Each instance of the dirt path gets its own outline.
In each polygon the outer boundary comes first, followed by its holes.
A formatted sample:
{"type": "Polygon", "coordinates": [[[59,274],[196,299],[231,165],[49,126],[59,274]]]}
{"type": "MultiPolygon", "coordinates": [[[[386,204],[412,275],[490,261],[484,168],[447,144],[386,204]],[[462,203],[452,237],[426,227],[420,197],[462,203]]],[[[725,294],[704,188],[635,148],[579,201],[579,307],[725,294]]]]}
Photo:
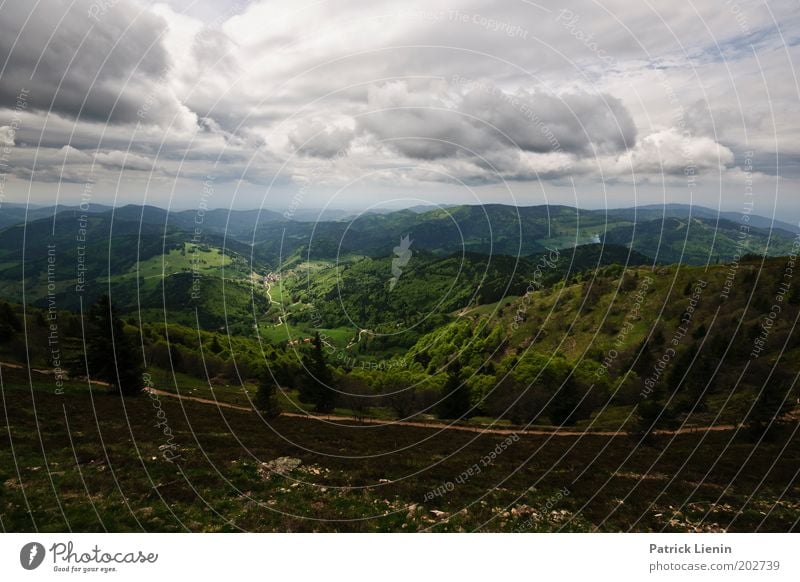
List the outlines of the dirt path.
{"type": "Polygon", "coordinates": [[[357,344],[360,343],[363,334],[366,333],[372,333],[372,331],[367,329],[360,329],[358,333],[358,335],[356,339],[352,339],[348,344],[345,349],[348,349],[357,344]]]}
{"type": "MultiPolygon", "coordinates": [[[[283,305],[279,302],[274,300],[271,294],[271,290],[272,282],[268,280],[264,284],[266,292],[270,305],[274,304],[279,306],[279,308],[283,309],[283,305]]],[[[279,314],[278,320],[274,327],[279,327],[283,325],[284,321],[285,314],[279,314]]],[[[269,273],[267,276],[268,279],[274,274],[269,273]]],[[[275,281],[279,280],[276,277],[275,281]]]]}
{"type": "Polygon", "coordinates": [[[271,294],[271,282],[266,282],[265,285],[265,290],[269,300],[270,304],[274,304],[279,306],[279,308],[282,304],[274,300],[271,294]]]}
{"type": "MultiPolygon", "coordinates": [[[[624,431],[596,431],[525,429],[505,429],[477,426],[471,426],[448,424],[440,422],[394,421],[387,421],[376,419],[360,419],[351,416],[333,415],[320,416],[309,414],[282,412],[281,416],[311,420],[333,422],[355,422],[361,424],[393,426],[407,426],[439,430],[454,430],[468,432],[504,435],[521,434],[544,436],[627,436],[631,433],[624,431]]],[[[154,394],[184,400],[235,410],[247,412],[253,412],[253,408],[198,397],[182,395],[156,389],[150,389],[154,394]]],[[[687,427],[676,430],[656,430],[653,434],[683,434],[734,430],[738,426],[727,424],[703,427],[687,427]]]]}
{"type": "MultiPolygon", "coordinates": [[[[406,426],[438,430],[453,430],[465,432],[504,435],[521,434],[543,436],[604,436],[608,437],[619,436],[631,436],[629,431],[583,431],[571,429],[567,430],[521,429],[505,429],[482,426],[471,426],[448,424],[440,422],[398,421],[387,421],[376,419],[360,419],[350,416],[332,415],[316,416],[318,415],[283,412],[282,416],[301,419],[331,422],[353,422],[361,424],[395,426],[406,426]]],[[[237,405],[199,397],[184,395],[152,388],[148,390],[156,395],[204,404],[226,409],[247,412],[255,412],[251,407],[237,405]]],[[[684,427],[674,430],[663,429],[654,431],[654,434],[662,434],[666,435],[726,431],[735,430],[740,426],[729,424],[721,424],[712,426],[684,427]]],[[[17,369],[24,369],[23,365],[0,362],[0,366],[17,369]]],[[[46,370],[32,369],[33,372],[44,374],[51,373],[46,370]]],[[[93,380],[92,383],[101,383],[93,380]]]]}

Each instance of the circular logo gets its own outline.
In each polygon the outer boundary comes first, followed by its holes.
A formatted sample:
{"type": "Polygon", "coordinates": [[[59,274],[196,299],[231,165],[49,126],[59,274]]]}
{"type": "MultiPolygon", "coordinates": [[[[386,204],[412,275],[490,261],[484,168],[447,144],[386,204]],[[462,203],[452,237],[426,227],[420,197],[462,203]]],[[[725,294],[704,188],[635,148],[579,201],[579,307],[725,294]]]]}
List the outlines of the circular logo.
{"type": "Polygon", "coordinates": [[[20,562],[23,568],[27,570],[33,570],[40,566],[45,557],[45,549],[43,545],[37,542],[30,542],[23,546],[20,552],[20,562]]]}

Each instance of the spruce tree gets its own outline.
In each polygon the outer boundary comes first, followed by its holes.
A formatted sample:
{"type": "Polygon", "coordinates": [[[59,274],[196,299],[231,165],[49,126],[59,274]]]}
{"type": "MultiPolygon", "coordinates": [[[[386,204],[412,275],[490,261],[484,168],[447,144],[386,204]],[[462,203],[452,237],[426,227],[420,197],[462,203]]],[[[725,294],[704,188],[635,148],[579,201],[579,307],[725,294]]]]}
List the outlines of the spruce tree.
{"type": "MultiPolygon", "coordinates": [[[[88,367],[90,377],[107,382],[117,391],[124,395],[135,395],[141,392],[143,388],[142,376],[143,372],[142,361],[129,337],[125,335],[123,322],[114,316],[110,299],[104,294],[87,312],[88,320],[85,330],[86,347],[85,362],[88,367]]],[[[75,366],[80,370],[81,366],[75,366]]]]}
{"type": "Polygon", "coordinates": [[[645,378],[652,372],[652,368],[656,361],[651,350],[651,342],[644,338],[639,344],[633,353],[631,359],[630,369],[637,373],[638,376],[645,378]]]}
{"type": "Polygon", "coordinates": [[[264,418],[272,419],[281,415],[281,408],[278,399],[277,386],[268,369],[264,369],[260,375],[258,388],[255,401],[256,408],[264,418]]]}
{"type": "Polygon", "coordinates": [[[562,383],[553,390],[554,394],[553,399],[548,407],[548,416],[553,424],[557,426],[574,424],[580,414],[579,407],[581,401],[581,397],[578,391],[574,376],[570,374],[562,383]]]}
{"type": "Polygon", "coordinates": [[[302,402],[314,404],[316,413],[330,413],[335,407],[337,394],[333,385],[333,376],[326,362],[319,333],[316,333],[312,341],[312,350],[303,356],[303,366],[306,374],[300,385],[300,398],[302,402]]]}
{"type": "Polygon", "coordinates": [[[12,340],[16,333],[22,331],[22,323],[12,308],[8,303],[2,302],[0,305],[0,342],[12,340]]]}
{"type": "Polygon", "coordinates": [[[210,350],[215,354],[219,354],[222,350],[223,349],[219,342],[218,337],[214,335],[211,343],[210,350]]]}
{"type": "Polygon", "coordinates": [[[783,421],[783,416],[792,410],[793,404],[790,394],[792,383],[792,375],[786,372],[776,369],[770,374],[766,366],[753,365],[754,376],[762,369],[761,378],[766,378],[760,387],[756,387],[756,396],[752,409],[747,417],[747,427],[751,436],[755,440],[773,436],[767,431],[783,421]]]}
{"type": "Polygon", "coordinates": [[[439,418],[448,419],[454,419],[466,417],[469,413],[471,407],[469,387],[462,381],[460,361],[455,360],[447,367],[447,379],[442,389],[441,395],[441,399],[437,408],[437,413],[439,418]]]}

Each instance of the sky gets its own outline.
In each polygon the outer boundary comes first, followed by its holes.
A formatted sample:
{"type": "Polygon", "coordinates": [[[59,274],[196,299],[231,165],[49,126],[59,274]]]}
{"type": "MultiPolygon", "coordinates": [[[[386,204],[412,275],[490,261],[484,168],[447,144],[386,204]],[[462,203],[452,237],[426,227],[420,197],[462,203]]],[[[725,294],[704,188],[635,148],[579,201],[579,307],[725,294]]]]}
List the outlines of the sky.
{"type": "Polygon", "coordinates": [[[560,204],[590,208],[628,207],[641,204],[686,203],[800,221],[800,83],[794,66],[800,56],[800,12],[797,1],[704,0],[667,2],[574,0],[536,3],[526,0],[328,1],[46,0],[0,3],[0,212],[3,204],[150,204],[166,208],[364,209],[459,203],[560,204]]]}

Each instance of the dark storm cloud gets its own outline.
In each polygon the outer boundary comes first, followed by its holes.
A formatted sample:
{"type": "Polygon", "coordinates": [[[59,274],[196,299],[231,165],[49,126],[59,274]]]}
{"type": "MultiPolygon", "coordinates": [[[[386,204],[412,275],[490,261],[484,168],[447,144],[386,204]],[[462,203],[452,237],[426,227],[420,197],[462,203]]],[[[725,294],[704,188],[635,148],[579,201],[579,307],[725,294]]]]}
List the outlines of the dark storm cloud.
{"type": "Polygon", "coordinates": [[[306,155],[323,158],[330,158],[337,155],[344,155],[354,137],[353,131],[348,128],[339,127],[327,128],[321,123],[303,124],[289,134],[288,138],[292,146],[299,152],[306,155]]]}
{"type": "Polygon", "coordinates": [[[0,63],[4,63],[0,88],[0,103],[10,104],[22,87],[29,90],[31,107],[40,110],[51,110],[72,118],[80,117],[103,122],[133,122],[138,119],[137,112],[146,100],[153,84],[168,71],[168,57],[158,40],[165,27],[164,21],[151,13],[124,2],[111,4],[94,18],[90,16],[91,2],[82,0],[72,3],[5,3],[0,21],[0,63]]]}
{"type": "Polygon", "coordinates": [[[568,93],[561,95],[554,95],[522,91],[512,96],[494,89],[477,88],[471,91],[465,96],[461,109],[464,113],[478,118],[497,128],[523,150],[542,153],[560,150],[576,154],[611,153],[623,151],[635,145],[636,129],[629,113],[620,100],[612,96],[584,93],[568,93]]]}
{"type": "MultiPolygon", "coordinates": [[[[777,153],[774,151],[755,151],[750,154],[753,171],[775,176],[780,176],[786,178],[796,178],[800,177],[800,154],[792,153],[777,153]]],[[[748,151],[743,151],[738,158],[745,159],[748,155],[748,151]]]]}
{"type": "MultiPolygon", "coordinates": [[[[174,191],[191,205],[209,174],[238,187],[287,185],[291,197],[302,183],[314,182],[320,206],[330,190],[361,177],[374,188],[369,197],[394,196],[399,186],[439,197],[443,182],[459,181],[470,184],[545,180],[573,196],[570,179],[582,179],[592,193],[602,181],[667,183],[668,195],[684,196],[687,165],[695,168],[709,197],[733,183],[735,192],[741,191],[741,153],[752,150],[754,171],[760,178],[793,178],[783,188],[794,193],[798,174],[800,123],[795,112],[798,95],[793,73],[800,19],[792,0],[774,0],[768,12],[740,0],[741,13],[711,0],[694,2],[695,11],[620,0],[567,0],[556,7],[498,0],[336,0],[299,7],[295,0],[76,0],[13,1],[0,6],[0,69],[0,144],[10,148],[8,194],[26,197],[32,182],[45,182],[37,192],[42,201],[54,191],[50,182],[81,182],[90,174],[99,184],[116,185],[122,170],[130,192],[162,187],[168,179],[177,179],[174,191]],[[13,106],[20,89],[28,90],[28,106],[17,112],[13,106]]],[[[350,190],[351,202],[362,194],[350,190]]]]}
{"type": "Polygon", "coordinates": [[[449,157],[468,151],[483,153],[514,149],[537,153],[566,153],[584,156],[619,153],[633,147],[636,142],[636,128],[625,106],[616,97],[579,92],[572,92],[561,95],[520,91],[514,94],[506,93],[491,85],[471,82],[453,107],[442,97],[428,97],[426,92],[409,92],[403,83],[395,83],[376,88],[370,94],[371,112],[361,118],[358,127],[384,141],[389,147],[409,157],[428,160],[449,157]]]}

